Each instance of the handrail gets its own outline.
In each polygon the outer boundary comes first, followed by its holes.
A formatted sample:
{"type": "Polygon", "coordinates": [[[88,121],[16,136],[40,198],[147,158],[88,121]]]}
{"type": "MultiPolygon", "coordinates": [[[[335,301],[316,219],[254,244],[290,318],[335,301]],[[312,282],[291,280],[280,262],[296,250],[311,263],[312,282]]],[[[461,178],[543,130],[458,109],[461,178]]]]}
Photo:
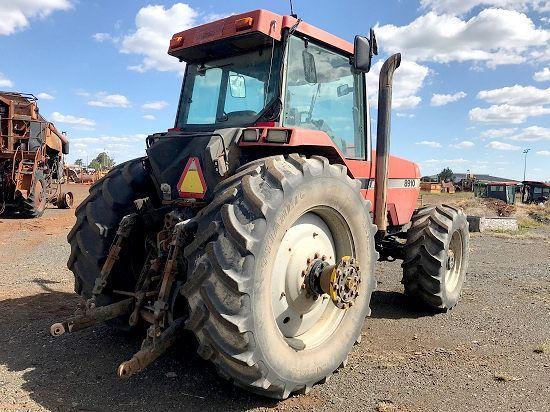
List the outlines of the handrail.
{"type": "Polygon", "coordinates": [[[20,149],[21,153],[21,159],[20,163],[24,160],[23,153],[23,149],[22,151],[21,146],[18,146],[15,151],[13,158],[12,165],[12,176],[11,176],[13,183],[16,183],[15,176],[15,169],[17,153],[20,149]]]}

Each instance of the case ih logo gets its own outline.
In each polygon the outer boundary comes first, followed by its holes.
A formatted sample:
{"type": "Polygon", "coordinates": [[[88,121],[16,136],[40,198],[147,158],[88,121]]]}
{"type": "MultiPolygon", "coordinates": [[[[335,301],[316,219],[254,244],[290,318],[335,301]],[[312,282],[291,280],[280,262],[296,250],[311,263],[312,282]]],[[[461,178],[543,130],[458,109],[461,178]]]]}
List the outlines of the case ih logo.
{"type": "Polygon", "coordinates": [[[200,164],[198,157],[190,157],[178,183],[178,188],[179,196],[183,198],[191,198],[202,199],[206,193],[207,187],[200,164]]]}

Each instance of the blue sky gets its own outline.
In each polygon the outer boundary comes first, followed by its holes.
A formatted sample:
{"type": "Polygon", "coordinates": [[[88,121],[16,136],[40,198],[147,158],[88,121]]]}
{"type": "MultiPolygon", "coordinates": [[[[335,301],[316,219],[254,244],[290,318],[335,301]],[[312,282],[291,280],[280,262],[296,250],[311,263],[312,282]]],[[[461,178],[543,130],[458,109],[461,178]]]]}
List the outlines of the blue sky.
{"type": "MultiPolygon", "coordinates": [[[[295,0],[295,9],[304,20],[351,41],[355,34],[366,34],[371,26],[376,28],[382,58],[392,52],[402,51],[404,61],[396,76],[394,103],[392,153],[419,162],[424,175],[434,173],[449,165],[456,172],[470,171],[521,179],[523,174],[523,148],[529,148],[527,178],[550,180],[550,0],[459,0],[313,1],[295,0]]],[[[184,66],[165,54],[172,33],[229,14],[264,8],[283,14],[290,12],[287,1],[190,1],[183,3],[158,1],[0,0],[0,88],[34,93],[42,97],[39,102],[42,114],[68,133],[73,145],[70,160],[92,158],[105,148],[118,162],[143,154],[145,135],[172,127],[176,110],[184,66]]],[[[371,91],[376,89],[378,62],[369,76],[371,91]]]]}

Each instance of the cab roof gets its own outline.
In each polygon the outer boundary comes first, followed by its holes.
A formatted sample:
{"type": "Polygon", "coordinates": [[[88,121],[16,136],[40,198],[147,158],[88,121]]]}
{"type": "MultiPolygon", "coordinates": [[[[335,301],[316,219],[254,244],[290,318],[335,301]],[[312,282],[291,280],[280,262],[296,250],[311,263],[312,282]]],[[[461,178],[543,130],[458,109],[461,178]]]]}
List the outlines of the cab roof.
{"type": "Polygon", "coordinates": [[[546,187],[550,187],[550,183],[539,181],[523,181],[522,183],[525,185],[537,186],[546,187]]]}
{"type": "Polygon", "coordinates": [[[245,13],[234,15],[209,23],[176,33],[171,39],[168,54],[188,61],[198,57],[202,53],[193,53],[194,50],[200,49],[200,46],[226,39],[240,37],[246,38],[255,37],[257,41],[264,41],[268,45],[272,40],[281,41],[283,30],[294,28],[295,32],[299,33],[319,42],[323,43],[345,54],[353,55],[353,44],[343,39],[291,16],[278,14],[261,9],[245,13]]]}

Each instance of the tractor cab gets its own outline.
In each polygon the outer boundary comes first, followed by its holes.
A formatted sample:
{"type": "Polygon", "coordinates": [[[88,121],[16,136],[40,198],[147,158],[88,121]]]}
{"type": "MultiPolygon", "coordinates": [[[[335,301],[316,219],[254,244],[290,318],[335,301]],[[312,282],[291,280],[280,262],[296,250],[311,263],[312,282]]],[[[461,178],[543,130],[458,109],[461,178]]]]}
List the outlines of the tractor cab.
{"type": "Polygon", "coordinates": [[[501,200],[509,204],[515,204],[515,195],[517,186],[516,182],[493,182],[479,181],[474,184],[474,196],[482,198],[492,198],[501,200]]]}
{"type": "Polygon", "coordinates": [[[522,203],[528,204],[529,203],[542,203],[547,202],[550,198],[550,184],[548,183],[537,181],[522,181],[522,203]]]}
{"type": "MultiPolygon", "coordinates": [[[[175,127],[183,131],[212,130],[233,127],[250,127],[270,125],[278,128],[312,130],[326,133],[344,158],[365,159],[367,131],[367,107],[365,74],[352,65],[353,45],[296,19],[260,10],[198,27],[174,35],[169,53],[188,63],[175,127]],[[215,32],[220,38],[214,41],[209,39],[215,32]]],[[[269,143],[289,143],[289,131],[267,133],[265,141],[269,143]]],[[[259,142],[260,134],[246,133],[243,142],[259,142]]]]}

